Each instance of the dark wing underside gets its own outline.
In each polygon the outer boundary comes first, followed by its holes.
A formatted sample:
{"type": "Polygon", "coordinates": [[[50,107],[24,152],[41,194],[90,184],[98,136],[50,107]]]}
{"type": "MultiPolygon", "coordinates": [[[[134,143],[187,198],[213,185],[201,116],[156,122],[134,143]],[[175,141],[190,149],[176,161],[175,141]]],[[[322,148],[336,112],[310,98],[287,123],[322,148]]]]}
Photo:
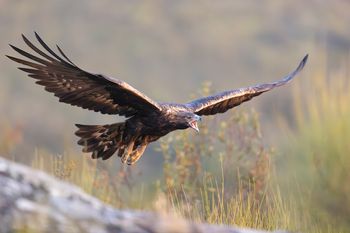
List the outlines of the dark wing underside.
{"type": "Polygon", "coordinates": [[[248,101],[254,97],[259,95],[272,89],[283,85],[287,83],[292,80],[294,76],[302,70],[307,61],[308,55],[306,55],[300,63],[296,70],[291,73],[285,77],[281,80],[274,82],[266,84],[262,84],[250,87],[242,88],[234,90],[224,92],[214,95],[195,100],[185,105],[197,115],[211,115],[225,112],[230,109],[241,104],[242,103],[248,101]]]}
{"type": "Polygon", "coordinates": [[[105,114],[116,114],[128,117],[137,114],[141,114],[153,111],[160,111],[161,109],[158,104],[125,82],[117,79],[98,74],[87,72],[78,67],[65,55],[61,49],[57,46],[60,56],[48,47],[39,36],[35,33],[36,38],[48,54],[44,52],[34,45],[22,34],[24,42],[37,54],[33,55],[14,46],[10,45],[13,49],[31,61],[24,60],[10,56],[6,56],[14,61],[26,66],[27,67],[19,67],[19,69],[27,72],[29,77],[36,79],[36,83],[45,87],[45,90],[52,93],[59,98],[59,101],[105,114]]]}

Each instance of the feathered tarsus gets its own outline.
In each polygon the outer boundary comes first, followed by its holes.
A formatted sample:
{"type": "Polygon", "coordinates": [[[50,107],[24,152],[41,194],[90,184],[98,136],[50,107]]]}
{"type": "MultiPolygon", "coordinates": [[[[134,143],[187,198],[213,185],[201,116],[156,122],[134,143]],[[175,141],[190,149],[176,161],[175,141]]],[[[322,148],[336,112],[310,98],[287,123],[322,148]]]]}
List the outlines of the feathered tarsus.
{"type": "Polygon", "coordinates": [[[77,143],[83,146],[83,151],[92,153],[92,158],[108,159],[116,152],[122,161],[131,164],[135,163],[140,157],[149,143],[154,141],[174,130],[192,128],[198,131],[197,121],[204,115],[211,115],[224,112],[265,92],[288,83],[297,73],[301,71],[306,63],[308,55],[303,58],[296,70],[279,81],[224,92],[192,101],[186,104],[166,103],[157,103],[125,82],[105,75],[88,72],[79,68],[69,59],[57,44],[58,53],[54,52],[41,38],[36,32],[35,35],[36,39],[43,48],[39,48],[22,35],[25,44],[34,51],[34,55],[14,46],[10,45],[14,50],[29,60],[25,60],[11,56],[6,56],[12,60],[25,66],[18,68],[27,73],[29,77],[36,79],[36,83],[45,87],[48,92],[52,92],[62,102],[104,114],[111,114],[124,116],[128,119],[124,122],[107,125],[83,125],[77,124],[78,129],[75,134],[81,138],[77,143]]]}

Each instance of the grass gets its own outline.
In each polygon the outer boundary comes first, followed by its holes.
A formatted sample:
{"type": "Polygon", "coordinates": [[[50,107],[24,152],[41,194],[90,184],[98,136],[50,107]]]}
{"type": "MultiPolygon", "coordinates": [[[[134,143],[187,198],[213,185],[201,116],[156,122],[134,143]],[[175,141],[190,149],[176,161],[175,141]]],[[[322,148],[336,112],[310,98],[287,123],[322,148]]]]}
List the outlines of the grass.
{"type": "Polygon", "coordinates": [[[204,133],[199,137],[185,131],[161,141],[160,148],[165,157],[164,170],[164,177],[158,181],[157,185],[147,184],[143,186],[126,180],[133,176],[129,172],[113,174],[105,163],[74,154],[67,153],[62,156],[53,156],[41,151],[37,152],[32,166],[46,171],[61,179],[67,180],[80,186],[86,191],[108,203],[120,208],[133,208],[151,210],[175,214],[197,222],[206,222],[216,224],[225,224],[271,230],[278,229],[303,230],[307,229],[311,232],[322,232],[316,228],[311,231],[310,224],[311,216],[298,212],[296,200],[291,199],[285,200],[279,186],[275,182],[275,176],[271,171],[275,170],[271,162],[272,150],[263,146],[256,113],[237,111],[227,117],[218,120],[212,119],[207,130],[204,126],[204,133]],[[210,127],[216,127],[219,123],[219,129],[217,135],[210,134],[210,127]],[[155,187],[155,191],[149,196],[143,194],[155,187]],[[221,124],[224,119],[227,125],[221,124]]]}
{"type": "Polygon", "coordinates": [[[348,217],[350,215],[350,188],[349,184],[350,178],[350,94],[350,85],[349,78],[344,71],[327,77],[321,74],[315,75],[310,81],[311,85],[296,88],[294,96],[294,105],[297,122],[296,130],[286,129],[288,141],[282,148],[284,164],[288,164],[289,168],[281,166],[280,175],[283,170],[283,179],[280,183],[284,184],[290,188],[285,188],[286,192],[293,196],[304,196],[305,200],[302,204],[308,206],[307,210],[313,218],[322,224],[323,222],[330,221],[345,232],[350,230],[350,225],[348,217]]]}
{"type": "MultiPolygon", "coordinates": [[[[248,111],[241,108],[219,117],[211,118],[201,126],[201,134],[195,136],[189,131],[176,132],[160,141],[159,148],[164,157],[163,174],[156,183],[139,183],[133,178],[138,175],[130,168],[122,167],[118,171],[108,163],[92,160],[85,156],[67,151],[65,155],[53,155],[41,150],[36,151],[32,166],[45,171],[59,178],[76,184],[89,193],[118,208],[131,208],[157,211],[176,214],[196,222],[206,222],[216,224],[225,224],[269,230],[282,229],[312,233],[337,232],[348,232],[350,228],[348,221],[350,214],[350,172],[350,91],[350,87],[345,74],[332,74],[332,79],[315,74],[309,84],[294,90],[294,111],[297,126],[293,129],[284,124],[286,142],[278,146],[277,152],[265,145],[260,127],[258,114],[252,110],[248,111]]],[[[12,144],[2,139],[3,151],[12,144]]],[[[206,84],[203,89],[206,94],[211,89],[206,84]]]]}

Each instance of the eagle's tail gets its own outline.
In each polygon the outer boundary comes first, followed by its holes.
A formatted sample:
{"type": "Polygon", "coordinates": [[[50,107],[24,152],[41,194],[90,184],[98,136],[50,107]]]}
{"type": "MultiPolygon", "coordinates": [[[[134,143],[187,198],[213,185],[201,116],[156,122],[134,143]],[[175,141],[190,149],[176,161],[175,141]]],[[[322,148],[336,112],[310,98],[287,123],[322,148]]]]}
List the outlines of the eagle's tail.
{"type": "Polygon", "coordinates": [[[78,142],[78,144],[83,146],[83,152],[92,152],[92,159],[101,158],[105,160],[109,158],[118,151],[118,156],[121,157],[122,162],[130,165],[136,162],[140,158],[148,144],[147,138],[139,135],[131,135],[127,133],[126,126],[125,122],[121,123],[117,123],[108,125],[84,125],[76,124],[78,130],[74,133],[81,138],[78,142]]]}

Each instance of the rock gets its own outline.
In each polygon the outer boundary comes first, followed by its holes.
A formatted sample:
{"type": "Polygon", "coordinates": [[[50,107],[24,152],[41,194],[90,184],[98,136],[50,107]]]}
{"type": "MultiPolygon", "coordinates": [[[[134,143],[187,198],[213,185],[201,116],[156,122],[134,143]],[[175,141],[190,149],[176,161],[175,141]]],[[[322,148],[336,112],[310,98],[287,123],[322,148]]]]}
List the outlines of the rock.
{"type": "Polygon", "coordinates": [[[159,214],[147,212],[114,209],[95,198],[85,193],[79,188],[56,179],[42,172],[0,158],[0,233],[13,232],[68,232],[115,233],[123,232],[128,233],[162,233],[166,232],[175,233],[183,233],[187,232],[206,233],[212,232],[223,233],[263,233],[263,231],[250,230],[203,224],[195,224],[185,220],[159,214]]]}

